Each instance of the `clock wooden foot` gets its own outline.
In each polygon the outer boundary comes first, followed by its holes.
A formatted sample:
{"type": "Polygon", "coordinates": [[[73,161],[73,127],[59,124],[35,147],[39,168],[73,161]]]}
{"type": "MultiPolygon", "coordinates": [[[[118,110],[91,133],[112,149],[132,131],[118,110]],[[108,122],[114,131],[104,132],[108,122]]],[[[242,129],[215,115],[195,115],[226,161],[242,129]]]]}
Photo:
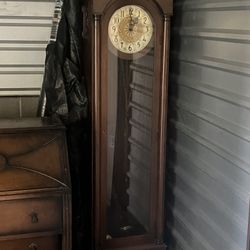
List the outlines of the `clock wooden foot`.
{"type": "MultiPolygon", "coordinates": [[[[151,244],[149,245],[136,246],[130,247],[126,247],[116,248],[116,250],[166,250],[167,248],[165,244],[155,245],[151,245],[151,244]]],[[[109,248],[111,249],[105,249],[108,250],[115,250],[112,248],[113,249],[109,248]]]]}

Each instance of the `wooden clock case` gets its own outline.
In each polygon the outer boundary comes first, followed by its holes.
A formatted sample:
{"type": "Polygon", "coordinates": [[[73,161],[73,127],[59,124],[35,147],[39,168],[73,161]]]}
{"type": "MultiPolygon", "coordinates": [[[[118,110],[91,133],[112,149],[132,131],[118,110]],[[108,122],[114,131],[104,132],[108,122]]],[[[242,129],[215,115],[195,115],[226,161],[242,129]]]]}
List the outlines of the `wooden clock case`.
{"type": "Polygon", "coordinates": [[[89,95],[91,98],[92,130],[92,141],[93,183],[92,187],[93,197],[93,211],[92,249],[97,250],[125,249],[128,250],[161,250],[166,249],[163,239],[164,221],[164,185],[166,148],[165,144],[166,140],[166,130],[168,90],[168,69],[169,47],[170,21],[173,4],[171,0],[90,0],[84,10],[84,17],[85,21],[84,32],[86,36],[84,48],[85,74],[88,84],[89,95]],[[154,20],[155,27],[154,52],[154,68],[153,72],[154,80],[153,90],[152,127],[152,164],[150,172],[151,183],[150,186],[150,224],[149,229],[146,233],[139,235],[131,235],[127,237],[112,238],[108,240],[106,231],[107,225],[107,209],[106,205],[107,193],[107,139],[108,87],[108,22],[115,10],[126,5],[138,5],[143,7],[149,11],[154,20]]]}

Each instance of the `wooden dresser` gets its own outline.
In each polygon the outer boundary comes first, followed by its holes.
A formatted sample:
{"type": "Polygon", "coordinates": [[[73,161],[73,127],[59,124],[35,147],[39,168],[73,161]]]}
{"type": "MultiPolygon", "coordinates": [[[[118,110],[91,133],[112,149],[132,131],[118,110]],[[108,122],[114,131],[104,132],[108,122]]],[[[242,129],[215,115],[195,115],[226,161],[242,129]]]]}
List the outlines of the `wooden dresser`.
{"type": "Polygon", "coordinates": [[[70,178],[64,128],[60,123],[47,119],[34,118],[36,119],[10,120],[0,120],[0,250],[71,250],[71,197],[70,178]]]}

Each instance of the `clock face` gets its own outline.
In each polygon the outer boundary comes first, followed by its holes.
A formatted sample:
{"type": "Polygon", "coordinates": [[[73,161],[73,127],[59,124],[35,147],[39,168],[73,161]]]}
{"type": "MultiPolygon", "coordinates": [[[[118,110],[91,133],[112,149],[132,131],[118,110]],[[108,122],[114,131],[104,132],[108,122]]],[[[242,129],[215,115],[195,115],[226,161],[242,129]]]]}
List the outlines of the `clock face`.
{"type": "Polygon", "coordinates": [[[153,23],[149,13],[141,7],[134,5],[127,5],[115,11],[111,18],[109,22],[108,31],[109,37],[111,42],[116,49],[124,53],[129,54],[133,54],[143,50],[148,46],[152,38],[153,34],[153,23]]]}

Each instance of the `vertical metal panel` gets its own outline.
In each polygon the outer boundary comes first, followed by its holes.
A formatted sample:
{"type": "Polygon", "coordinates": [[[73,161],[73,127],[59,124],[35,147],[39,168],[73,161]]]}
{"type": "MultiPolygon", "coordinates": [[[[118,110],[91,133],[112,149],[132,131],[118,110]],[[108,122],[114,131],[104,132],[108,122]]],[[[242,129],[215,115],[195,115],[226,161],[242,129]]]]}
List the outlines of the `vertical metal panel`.
{"type": "Polygon", "coordinates": [[[246,250],[248,219],[248,208],[250,193],[250,34],[250,0],[235,1],[223,0],[215,1],[177,0],[174,5],[175,15],[172,28],[170,84],[170,101],[169,123],[167,193],[167,228],[169,249],[185,249],[200,250],[204,249],[227,250],[246,250]]]}

